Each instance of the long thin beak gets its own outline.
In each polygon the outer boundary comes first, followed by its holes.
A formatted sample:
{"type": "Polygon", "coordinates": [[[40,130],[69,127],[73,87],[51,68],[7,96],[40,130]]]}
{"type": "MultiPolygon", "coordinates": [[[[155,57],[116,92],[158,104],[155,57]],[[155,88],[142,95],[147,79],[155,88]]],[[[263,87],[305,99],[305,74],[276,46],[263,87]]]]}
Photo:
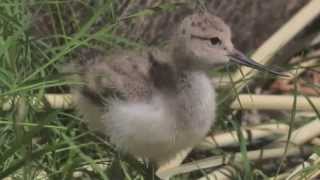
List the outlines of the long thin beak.
{"type": "Polygon", "coordinates": [[[284,76],[288,76],[282,73],[267,67],[263,65],[256,62],[245,55],[241,52],[235,49],[232,53],[229,54],[230,59],[231,61],[236,63],[240,65],[244,65],[261,71],[265,71],[275,75],[284,76]]]}

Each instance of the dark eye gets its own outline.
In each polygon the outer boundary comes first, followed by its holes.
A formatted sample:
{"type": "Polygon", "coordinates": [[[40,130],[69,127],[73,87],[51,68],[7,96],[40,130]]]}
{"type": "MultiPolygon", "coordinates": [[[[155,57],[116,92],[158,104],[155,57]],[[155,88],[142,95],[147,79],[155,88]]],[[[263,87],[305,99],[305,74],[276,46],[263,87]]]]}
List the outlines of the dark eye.
{"type": "Polygon", "coordinates": [[[212,37],[214,38],[210,38],[210,41],[212,45],[221,45],[222,44],[221,40],[217,37],[212,37]]]}

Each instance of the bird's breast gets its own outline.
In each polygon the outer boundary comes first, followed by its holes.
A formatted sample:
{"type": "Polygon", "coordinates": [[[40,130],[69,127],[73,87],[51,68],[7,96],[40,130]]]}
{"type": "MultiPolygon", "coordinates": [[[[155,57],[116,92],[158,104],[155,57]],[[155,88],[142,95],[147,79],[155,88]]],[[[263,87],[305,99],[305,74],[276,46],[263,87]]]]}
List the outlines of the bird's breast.
{"type": "Polygon", "coordinates": [[[178,112],[176,112],[178,119],[178,123],[179,123],[177,127],[181,127],[185,131],[183,132],[201,136],[207,133],[211,126],[214,120],[215,110],[215,93],[210,80],[205,73],[199,72],[194,72],[185,76],[185,78],[179,86],[181,88],[179,91],[176,104],[178,112]]]}

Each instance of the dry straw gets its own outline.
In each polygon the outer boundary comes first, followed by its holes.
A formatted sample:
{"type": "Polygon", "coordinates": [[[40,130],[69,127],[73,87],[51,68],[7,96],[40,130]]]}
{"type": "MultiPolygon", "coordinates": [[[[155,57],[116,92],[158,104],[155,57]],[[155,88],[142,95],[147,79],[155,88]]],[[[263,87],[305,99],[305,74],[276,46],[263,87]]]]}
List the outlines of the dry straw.
{"type": "MultiPolygon", "coordinates": [[[[297,13],[285,24],[275,33],[263,44],[254,52],[251,58],[260,63],[261,64],[267,64],[274,56],[278,52],[300,32],[308,25],[317,17],[319,16],[320,12],[320,0],[312,0],[306,5],[297,13]]],[[[255,75],[257,71],[247,67],[241,67],[236,73],[232,75],[231,79],[235,82],[240,80],[245,77],[245,78],[249,78],[255,75]]],[[[238,86],[239,92],[248,82],[247,81],[238,86]]],[[[224,81],[228,81],[229,77],[226,77],[224,81]]]]}
{"type": "MultiPolygon", "coordinates": [[[[296,98],[296,110],[312,111],[314,110],[311,105],[308,101],[305,96],[299,96],[295,97],[292,95],[256,95],[244,94],[240,94],[238,98],[240,100],[232,102],[231,108],[236,109],[254,109],[275,110],[291,110],[293,106],[294,99],[296,98]]],[[[320,98],[316,97],[308,97],[315,106],[316,107],[320,107],[320,98]]]]}
{"type": "MultiPolygon", "coordinates": [[[[280,137],[287,134],[289,130],[289,129],[288,125],[284,124],[262,124],[264,125],[260,125],[251,127],[246,127],[241,129],[244,138],[249,142],[255,142],[259,140],[259,139],[266,138],[274,139],[278,137],[280,137]]],[[[236,131],[233,131],[229,132],[217,134],[210,136],[209,136],[195,148],[198,150],[208,150],[216,148],[220,148],[230,146],[238,146],[239,144],[239,140],[236,131]]]]}
{"type": "MultiPolygon", "coordinates": [[[[302,145],[310,141],[314,138],[318,137],[320,134],[320,120],[318,119],[316,119],[297,129],[292,132],[290,138],[290,142],[288,143],[295,145],[302,145]]],[[[288,138],[287,136],[283,136],[283,137],[274,142],[274,144],[281,143],[287,143],[288,138]]]]}
{"type": "MultiPolygon", "coordinates": [[[[221,166],[222,165],[230,163],[238,163],[242,162],[243,156],[241,153],[234,153],[236,154],[231,154],[223,156],[213,157],[207,158],[189,163],[183,164],[180,166],[175,168],[164,170],[160,172],[156,172],[158,176],[163,179],[167,179],[176,175],[190,172],[202,169],[221,166]]],[[[301,148],[295,147],[291,147],[287,148],[283,147],[277,147],[279,148],[267,149],[263,149],[251,151],[250,150],[247,154],[249,160],[252,161],[265,160],[283,157],[284,153],[288,156],[293,156],[308,152],[308,150],[302,150],[301,148]]]]}

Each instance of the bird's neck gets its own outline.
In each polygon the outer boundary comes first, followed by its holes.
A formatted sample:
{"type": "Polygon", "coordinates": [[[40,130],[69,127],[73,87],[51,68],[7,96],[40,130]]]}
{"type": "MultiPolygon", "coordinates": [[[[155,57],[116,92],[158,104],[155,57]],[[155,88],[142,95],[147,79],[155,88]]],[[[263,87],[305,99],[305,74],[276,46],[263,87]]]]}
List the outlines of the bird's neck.
{"type": "Polygon", "coordinates": [[[177,93],[175,99],[176,114],[178,117],[179,122],[178,126],[185,128],[195,128],[193,129],[202,128],[209,128],[213,119],[214,114],[215,102],[215,97],[213,88],[210,80],[207,76],[205,72],[201,71],[187,70],[182,71],[178,71],[177,86],[177,93]]]}
{"type": "Polygon", "coordinates": [[[169,55],[168,51],[160,51],[160,54],[153,53],[149,58],[152,65],[150,75],[156,89],[161,92],[164,101],[166,105],[167,110],[176,117],[175,126],[179,129],[183,130],[189,129],[190,134],[198,132],[206,132],[205,130],[210,127],[214,118],[215,100],[215,94],[210,80],[206,74],[207,73],[203,70],[177,65],[173,57],[169,55]],[[162,53],[165,58],[162,58],[162,53]],[[169,60],[167,61],[161,61],[163,60],[169,60]]]}

